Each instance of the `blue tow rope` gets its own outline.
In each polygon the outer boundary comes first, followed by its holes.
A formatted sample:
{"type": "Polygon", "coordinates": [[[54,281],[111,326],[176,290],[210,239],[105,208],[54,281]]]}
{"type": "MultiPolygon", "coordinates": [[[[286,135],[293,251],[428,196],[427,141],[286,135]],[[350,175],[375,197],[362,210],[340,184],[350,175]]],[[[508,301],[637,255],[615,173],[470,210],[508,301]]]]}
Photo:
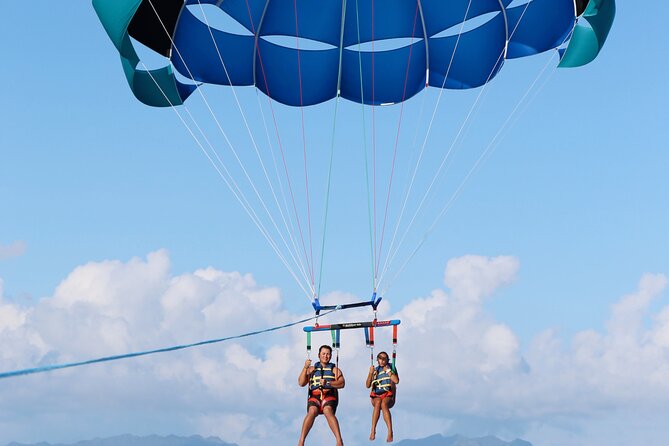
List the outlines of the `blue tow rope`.
{"type": "MultiPolygon", "coordinates": [[[[32,374],[47,372],[56,370],[124,359],[150,355],[152,354],[169,352],[211,344],[247,337],[258,335],[264,333],[280,330],[316,319],[316,316],[286,324],[270,328],[222,338],[207,340],[194,343],[138,352],[134,352],[123,354],[103,357],[84,361],[49,365],[0,373],[0,379],[8,378],[32,374]]],[[[320,316],[321,317],[337,310],[333,310],[320,316]]]]}

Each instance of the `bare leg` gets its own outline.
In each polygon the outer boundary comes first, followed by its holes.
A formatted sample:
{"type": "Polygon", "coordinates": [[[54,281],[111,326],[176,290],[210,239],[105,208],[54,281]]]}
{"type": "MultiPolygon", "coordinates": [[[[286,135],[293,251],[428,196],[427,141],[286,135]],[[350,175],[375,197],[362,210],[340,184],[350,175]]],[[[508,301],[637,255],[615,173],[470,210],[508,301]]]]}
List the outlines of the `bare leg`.
{"type": "Polygon", "coordinates": [[[326,406],[323,409],[323,413],[328,423],[328,424],[334,435],[336,440],[336,446],[343,446],[343,442],[338,421],[333,411],[332,407],[326,406]]]}
{"type": "Polygon", "coordinates": [[[375,440],[376,428],[379,419],[381,408],[381,399],[377,398],[371,398],[371,403],[373,406],[372,421],[370,437],[369,436],[370,441],[375,440]]]}
{"type": "Polygon", "coordinates": [[[381,403],[381,408],[383,413],[383,417],[386,424],[388,432],[387,437],[387,442],[393,442],[393,436],[392,417],[390,411],[390,407],[392,407],[392,399],[386,397],[381,403]]]}
{"type": "Polygon", "coordinates": [[[317,408],[313,406],[310,406],[306,415],[303,422],[300,438],[298,442],[298,446],[304,446],[305,441],[307,436],[313,425],[315,419],[318,415],[319,412],[317,408]]]}

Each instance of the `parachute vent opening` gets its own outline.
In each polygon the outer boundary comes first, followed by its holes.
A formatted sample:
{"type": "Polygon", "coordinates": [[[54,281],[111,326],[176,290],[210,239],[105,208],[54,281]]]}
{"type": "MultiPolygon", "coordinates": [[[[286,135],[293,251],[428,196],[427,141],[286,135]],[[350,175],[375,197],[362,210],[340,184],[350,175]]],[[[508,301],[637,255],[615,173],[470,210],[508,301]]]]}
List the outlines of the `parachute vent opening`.
{"type": "Polygon", "coordinates": [[[378,53],[380,52],[391,51],[409,46],[424,40],[423,38],[411,37],[402,37],[404,38],[384,39],[372,41],[351,45],[345,48],[348,50],[364,53],[369,53],[373,52],[378,53]]]}
{"type": "Polygon", "coordinates": [[[232,17],[215,5],[209,4],[203,4],[199,5],[188,5],[187,8],[198,20],[214,29],[234,35],[247,36],[253,36],[253,33],[232,17]]]}
{"type": "Polygon", "coordinates": [[[261,39],[278,46],[293,49],[298,49],[301,51],[323,51],[335,49],[337,47],[325,42],[301,37],[278,35],[263,35],[261,39]]]}
{"type": "Polygon", "coordinates": [[[477,16],[466,20],[450,27],[430,37],[433,38],[443,38],[455,36],[469,32],[481,27],[492,20],[502,12],[496,11],[477,16]]]}

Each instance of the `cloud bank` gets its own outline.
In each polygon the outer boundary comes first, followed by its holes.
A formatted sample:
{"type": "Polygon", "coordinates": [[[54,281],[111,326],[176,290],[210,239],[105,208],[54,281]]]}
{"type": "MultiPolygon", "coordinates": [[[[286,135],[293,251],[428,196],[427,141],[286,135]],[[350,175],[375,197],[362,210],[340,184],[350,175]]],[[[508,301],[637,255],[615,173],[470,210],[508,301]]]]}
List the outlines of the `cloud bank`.
{"type": "MultiPolygon", "coordinates": [[[[661,300],[669,281],[664,274],[645,274],[634,291],[612,304],[605,331],[583,330],[566,342],[549,328],[523,348],[512,327],[499,323],[485,308],[500,287],[512,285],[519,269],[519,259],[505,256],[490,258],[470,255],[448,261],[444,274],[444,288],[413,300],[392,314],[386,301],[380,313],[401,319],[399,357],[400,383],[396,413],[396,438],[413,438],[437,433],[492,434],[510,437],[521,436],[541,444],[597,445],[596,440],[605,441],[597,429],[626,412],[666,414],[669,394],[669,305],[661,300]]],[[[297,327],[280,332],[189,350],[0,381],[0,444],[12,441],[70,441],[124,433],[191,434],[213,435],[244,445],[294,443],[304,414],[305,391],[296,386],[297,373],[305,357],[303,332],[297,327]]],[[[258,285],[251,275],[208,268],[178,275],[171,274],[168,252],[157,251],[142,259],[90,263],[76,268],[59,285],[52,295],[27,308],[4,299],[0,280],[0,367],[2,371],[80,360],[228,336],[282,324],[307,316],[286,311],[279,289],[258,285]]],[[[358,332],[342,332],[341,366],[347,378],[339,413],[346,442],[350,445],[366,443],[370,410],[363,384],[370,357],[358,332]]],[[[312,442],[331,442],[329,432],[320,419],[312,434],[312,442]]],[[[379,349],[391,349],[389,336],[378,330],[379,349]]],[[[365,310],[345,314],[348,319],[366,318],[365,310]]],[[[355,299],[342,292],[327,300],[355,299]]],[[[329,335],[314,339],[314,344],[327,343],[329,335]]]]}
{"type": "Polygon", "coordinates": [[[0,245],[0,261],[6,260],[11,258],[18,257],[22,256],[26,251],[26,243],[23,241],[15,241],[7,245],[0,245]]]}

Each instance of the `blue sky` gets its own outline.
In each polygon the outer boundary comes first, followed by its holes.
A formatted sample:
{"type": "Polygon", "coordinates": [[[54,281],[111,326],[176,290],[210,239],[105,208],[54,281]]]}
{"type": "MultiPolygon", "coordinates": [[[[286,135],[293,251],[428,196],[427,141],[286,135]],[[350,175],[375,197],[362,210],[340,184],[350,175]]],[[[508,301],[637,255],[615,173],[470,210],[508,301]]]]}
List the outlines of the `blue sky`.
{"type": "MultiPolygon", "coordinates": [[[[582,69],[554,70],[549,55],[508,62],[487,90],[450,171],[457,185],[546,64],[551,64],[534,98],[513,120],[505,135],[386,295],[385,314],[406,317],[405,349],[430,354],[419,342],[438,343],[445,356],[462,365],[443,378],[444,397],[472,404],[443,403],[443,418],[426,416],[419,407],[420,387],[406,379],[405,404],[399,413],[398,438],[439,433],[518,435],[540,444],[616,445],[612,437],[644,433],[647,444],[662,444],[668,433],[652,423],[666,414],[669,383],[659,377],[630,396],[609,389],[641,381],[647,363],[669,368],[663,339],[669,268],[669,192],[666,112],[667,98],[664,22],[669,6],[659,2],[651,14],[620,1],[615,24],[600,58],[582,69]],[[548,369],[529,379],[535,391],[519,401],[499,395],[489,401],[458,380],[469,375],[513,390],[522,379],[512,379],[523,361],[540,370],[532,361],[574,364],[575,376],[548,369]],[[579,373],[593,372],[580,362],[586,345],[601,352],[591,364],[611,366],[600,386],[587,386],[579,373]],[[425,332],[421,320],[429,305],[477,315],[466,323],[447,313],[425,332]],[[657,339],[658,363],[639,360],[648,339],[657,339]],[[610,430],[630,409],[640,414],[626,431],[610,430]],[[578,402],[552,401],[553,388],[584,398],[578,402]],[[483,331],[507,342],[489,351],[483,331]],[[638,375],[614,372],[638,358],[638,375]],[[631,326],[637,331],[631,345],[620,340],[631,326]],[[453,332],[472,341],[452,344],[448,339],[453,332]]],[[[1,29],[3,106],[0,110],[0,315],[1,369],[11,369],[224,336],[297,318],[309,312],[309,302],[219,178],[172,110],[147,108],[131,97],[116,54],[88,1],[5,5],[1,29]],[[191,295],[187,310],[173,303],[191,295]],[[199,327],[197,314],[212,318],[199,327]],[[257,324],[241,323],[239,318],[257,318],[257,324]],[[236,292],[247,308],[237,310],[236,292]],[[227,319],[226,304],[237,319],[227,319]],[[181,320],[168,310],[184,312],[181,320]]],[[[218,367],[234,375],[224,382],[244,382],[243,362],[277,365],[290,405],[272,416],[278,427],[284,418],[295,423],[302,414],[291,366],[302,361],[300,331],[273,336],[266,346],[260,340],[176,356],[172,373],[169,358],[0,382],[3,392],[0,442],[77,440],[83,437],[119,433],[204,433],[250,445],[268,434],[250,430],[224,431],[253,419],[253,402],[231,405],[238,400],[212,370],[218,367]],[[169,387],[194,393],[201,401],[163,396],[169,387]],[[58,414],[83,416],[65,432],[58,414]],[[99,391],[110,399],[102,404],[91,396],[99,391]],[[121,392],[107,381],[116,381],[133,391],[121,392]],[[40,419],[39,436],[30,427],[40,419]]],[[[337,144],[322,291],[329,302],[367,296],[371,290],[368,229],[360,139],[359,105],[340,103],[337,144]]],[[[333,102],[307,110],[307,138],[310,148],[314,244],[320,243],[326,169],[318,147],[330,148],[333,102]]],[[[441,99],[426,165],[438,164],[478,92],[446,92],[441,99]]],[[[395,192],[405,187],[411,144],[419,114],[421,95],[406,104],[395,192]]],[[[209,99],[218,105],[230,138],[242,148],[249,145],[228,90],[204,87],[209,99]]],[[[301,148],[298,111],[277,107],[285,145],[301,148]]],[[[378,146],[393,146],[398,108],[378,109],[378,146]]],[[[453,190],[449,177],[422,224],[410,233],[417,240],[453,190]]],[[[254,91],[238,89],[259,138],[263,138],[254,91]]],[[[364,371],[365,349],[359,346],[346,370],[353,387],[356,366],[364,371]]],[[[366,407],[358,401],[350,404],[351,419],[367,420],[366,407]]],[[[434,104],[439,92],[431,88],[424,101],[434,104]]],[[[271,434],[290,439],[291,430],[276,430],[271,434]]],[[[420,378],[420,373],[405,368],[406,376],[420,378]]],[[[389,167],[387,152],[378,168],[389,167]]],[[[395,195],[391,215],[402,201],[395,195]]],[[[194,96],[193,110],[204,114],[194,96]]],[[[291,163],[299,173],[300,156],[291,163]]],[[[428,177],[418,180],[424,191],[428,177]]]]}

